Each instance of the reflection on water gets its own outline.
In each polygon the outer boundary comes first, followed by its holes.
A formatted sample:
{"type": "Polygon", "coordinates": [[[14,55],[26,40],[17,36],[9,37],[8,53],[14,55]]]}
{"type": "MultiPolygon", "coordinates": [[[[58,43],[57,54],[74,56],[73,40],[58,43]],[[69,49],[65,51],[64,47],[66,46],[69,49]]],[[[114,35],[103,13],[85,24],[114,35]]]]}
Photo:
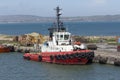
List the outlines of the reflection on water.
{"type": "Polygon", "coordinates": [[[119,80],[119,77],[120,71],[119,67],[118,67],[111,65],[106,65],[94,64],[96,63],[89,65],[62,65],[46,63],[37,62],[24,60],[22,56],[24,54],[18,53],[6,53],[4,54],[0,54],[0,80],[119,80]]]}

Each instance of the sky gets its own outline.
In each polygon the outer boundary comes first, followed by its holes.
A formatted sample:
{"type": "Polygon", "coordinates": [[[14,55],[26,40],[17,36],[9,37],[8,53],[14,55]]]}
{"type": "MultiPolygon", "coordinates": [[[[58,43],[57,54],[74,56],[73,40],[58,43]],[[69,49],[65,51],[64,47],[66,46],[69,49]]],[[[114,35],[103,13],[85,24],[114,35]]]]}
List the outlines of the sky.
{"type": "Polygon", "coordinates": [[[63,15],[64,16],[68,17],[81,16],[85,16],[102,15],[113,15],[120,14],[120,0],[0,0],[0,15],[33,15],[45,17],[50,17],[55,16],[55,13],[53,9],[57,6],[59,5],[62,9],[62,11],[61,11],[63,15]]]}

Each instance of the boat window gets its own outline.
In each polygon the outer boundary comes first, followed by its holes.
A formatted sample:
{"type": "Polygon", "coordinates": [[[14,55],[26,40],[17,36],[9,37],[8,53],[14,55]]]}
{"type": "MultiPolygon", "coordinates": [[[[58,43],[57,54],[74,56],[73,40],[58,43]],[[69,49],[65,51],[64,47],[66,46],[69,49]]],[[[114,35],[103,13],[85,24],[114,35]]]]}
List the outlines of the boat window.
{"type": "Polygon", "coordinates": [[[69,35],[64,35],[64,39],[67,40],[69,39],[69,35]]]}
{"type": "Polygon", "coordinates": [[[49,46],[49,45],[46,41],[44,44],[45,46],[49,46]]]}
{"type": "Polygon", "coordinates": [[[60,40],[63,39],[63,35],[60,35],[60,40]]]}

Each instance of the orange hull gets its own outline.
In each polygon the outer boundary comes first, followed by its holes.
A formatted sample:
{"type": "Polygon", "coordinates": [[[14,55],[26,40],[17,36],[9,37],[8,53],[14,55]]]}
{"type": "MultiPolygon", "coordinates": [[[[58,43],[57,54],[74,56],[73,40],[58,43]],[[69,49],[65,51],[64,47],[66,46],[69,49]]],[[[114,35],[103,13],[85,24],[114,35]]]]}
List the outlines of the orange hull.
{"type": "Polygon", "coordinates": [[[94,52],[92,52],[88,50],[82,50],[80,51],[63,52],[45,52],[38,54],[40,53],[36,54],[28,53],[24,54],[23,58],[24,56],[24,59],[36,61],[43,62],[53,63],[60,64],[87,64],[88,62],[92,62],[92,61],[94,57],[94,52]]]}

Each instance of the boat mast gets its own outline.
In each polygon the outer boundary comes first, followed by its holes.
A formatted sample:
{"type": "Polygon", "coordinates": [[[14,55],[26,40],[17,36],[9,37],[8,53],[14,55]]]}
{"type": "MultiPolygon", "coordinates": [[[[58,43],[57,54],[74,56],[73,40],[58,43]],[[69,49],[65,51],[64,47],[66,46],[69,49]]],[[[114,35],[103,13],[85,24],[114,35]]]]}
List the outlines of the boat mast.
{"type": "Polygon", "coordinates": [[[60,19],[60,14],[61,16],[60,10],[63,10],[59,8],[59,6],[55,8],[56,12],[56,21],[53,25],[53,27],[49,28],[48,27],[49,33],[49,35],[52,40],[53,34],[55,32],[67,31],[66,30],[66,29],[63,25],[63,23],[60,19]]]}
{"type": "Polygon", "coordinates": [[[57,22],[57,31],[60,32],[61,30],[61,26],[60,15],[61,15],[60,10],[63,10],[58,7],[60,6],[56,7],[56,9],[54,10],[56,10],[57,22]]]}

